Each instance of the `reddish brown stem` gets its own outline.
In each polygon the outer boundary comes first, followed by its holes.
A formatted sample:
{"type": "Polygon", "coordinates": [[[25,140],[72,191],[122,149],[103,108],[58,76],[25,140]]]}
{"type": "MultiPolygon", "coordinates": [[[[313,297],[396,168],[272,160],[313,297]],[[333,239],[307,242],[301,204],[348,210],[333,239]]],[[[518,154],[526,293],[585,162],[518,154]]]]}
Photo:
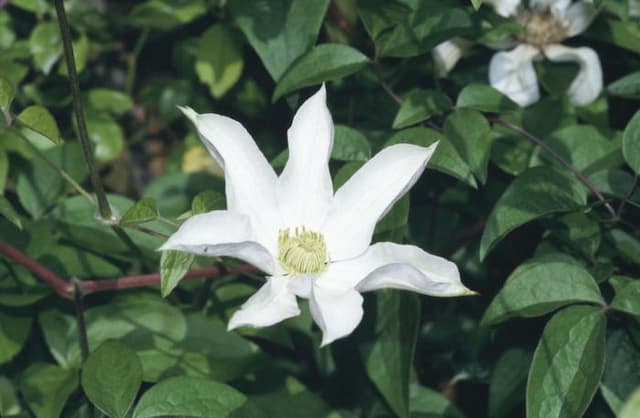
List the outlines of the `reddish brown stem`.
{"type": "Polygon", "coordinates": [[[31,258],[19,250],[0,240],[0,252],[4,253],[9,258],[25,267],[50,286],[61,296],[68,299],[72,299],[73,285],[62,278],[37,261],[31,258]]]}
{"type": "MultiPolygon", "coordinates": [[[[35,260],[7,243],[0,241],[0,252],[10,259],[22,265],[51,287],[61,296],[68,299],[73,299],[75,291],[73,282],[64,279],[35,260]]],[[[160,284],[161,278],[159,273],[128,276],[113,279],[93,280],[77,280],[75,284],[84,296],[93,293],[158,285],[160,284]]],[[[212,278],[237,273],[254,273],[258,270],[250,265],[240,265],[233,268],[223,269],[216,267],[197,269],[188,272],[183,280],[199,279],[208,277],[212,278]]]]}

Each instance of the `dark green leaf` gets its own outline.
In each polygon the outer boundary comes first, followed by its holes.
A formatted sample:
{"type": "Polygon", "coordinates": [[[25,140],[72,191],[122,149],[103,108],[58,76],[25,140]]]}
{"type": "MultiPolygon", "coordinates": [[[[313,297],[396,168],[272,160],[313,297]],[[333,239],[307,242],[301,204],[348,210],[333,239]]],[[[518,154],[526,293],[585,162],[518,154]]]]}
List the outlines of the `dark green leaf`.
{"type": "Polygon", "coordinates": [[[12,83],[4,77],[0,76],[0,109],[8,109],[10,104],[12,101],[14,96],[15,90],[12,83]]]}
{"type": "Polygon", "coordinates": [[[406,20],[412,10],[407,3],[400,0],[362,0],[358,2],[358,11],[366,29],[373,40],[378,44],[381,37],[385,32],[394,26],[406,20]]]}
{"type": "Polygon", "coordinates": [[[448,96],[441,92],[436,90],[415,90],[406,96],[393,122],[393,129],[399,129],[421,122],[430,118],[435,115],[440,115],[450,110],[452,103],[448,96]]]}
{"type": "Polygon", "coordinates": [[[365,136],[355,129],[342,125],[336,125],[334,133],[334,141],[331,158],[335,160],[348,161],[367,161],[371,156],[371,147],[365,136]]]}
{"type": "Polygon", "coordinates": [[[461,108],[468,108],[484,112],[489,112],[498,113],[518,110],[518,105],[500,92],[489,85],[481,84],[470,84],[462,89],[457,98],[456,107],[461,108]]]}
{"type": "Polygon", "coordinates": [[[447,118],[444,125],[444,134],[456,148],[460,155],[467,163],[478,180],[484,184],[487,177],[487,170],[492,141],[490,125],[484,116],[475,110],[467,109],[458,109],[447,118]]]}
{"type": "Polygon", "coordinates": [[[133,225],[152,221],[158,217],[158,210],[155,199],[149,197],[145,197],[137,202],[130,208],[125,213],[120,219],[119,223],[124,226],[129,225],[133,225]]]}
{"type": "Polygon", "coordinates": [[[517,405],[524,400],[526,387],[527,376],[532,356],[531,352],[523,349],[513,348],[503,352],[497,361],[491,376],[489,391],[489,415],[493,418],[499,418],[507,416],[510,411],[517,405]]]}
{"type": "Polygon", "coordinates": [[[184,276],[189,270],[195,258],[196,257],[192,254],[179,251],[167,250],[169,251],[163,251],[160,264],[161,284],[161,292],[163,297],[167,297],[176,286],[177,286],[184,276]]]}
{"type": "Polygon", "coordinates": [[[142,369],[140,361],[135,353],[130,350],[126,345],[116,341],[107,341],[90,354],[82,368],[82,386],[89,400],[108,416],[116,418],[123,418],[127,416],[127,412],[131,407],[142,382],[142,369]]]}
{"type": "Polygon", "coordinates": [[[485,313],[482,322],[486,324],[496,324],[514,316],[533,317],[542,315],[568,304],[582,302],[605,304],[595,281],[591,275],[585,270],[576,265],[557,261],[535,260],[517,268],[509,277],[504,286],[496,296],[485,313]]]}
{"type": "Polygon", "coordinates": [[[606,352],[605,354],[606,362],[601,384],[601,391],[604,398],[616,415],[620,413],[623,407],[625,401],[633,392],[635,388],[640,387],[640,353],[636,344],[625,330],[616,330],[608,336],[606,343],[606,352]]]}
{"type": "Polygon", "coordinates": [[[196,55],[195,70],[201,82],[207,84],[211,93],[215,98],[219,98],[225,95],[227,91],[233,87],[240,78],[244,65],[242,49],[234,33],[227,26],[220,24],[212,26],[206,31],[202,35],[199,41],[199,47],[196,55]]]}
{"type": "Polygon", "coordinates": [[[623,154],[626,161],[637,174],[640,174],[640,111],[638,111],[628,124],[624,132],[623,141],[623,154]]]}
{"type": "Polygon", "coordinates": [[[14,314],[6,314],[0,311],[0,365],[10,361],[15,355],[21,351],[30,333],[31,329],[32,317],[14,314]]]}
{"type": "Polygon", "coordinates": [[[634,186],[634,176],[629,173],[629,172],[621,170],[603,170],[589,176],[589,180],[602,194],[620,199],[626,200],[627,202],[636,206],[640,206],[640,190],[634,186]]]}
{"type": "Polygon", "coordinates": [[[41,106],[36,105],[25,108],[16,118],[24,125],[49,139],[56,144],[62,143],[62,139],[56,121],[48,110],[41,106]]]}
{"type": "Polygon", "coordinates": [[[621,229],[612,229],[607,231],[605,235],[608,239],[609,243],[613,244],[613,247],[617,254],[615,254],[635,264],[640,264],[640,240],[634,236],[621,229]]]}
{"type": "Polygon", "coordinates": [[[21,221],[19,216],[8,200],[3,196],[0,195],[0,214],[6,218],[15,225],[19,228],[22,229],[21,221]]]}
{"type": "Polygon", "coordinates": [[[204,0],[177,1],[163,0],[149,0],[136,6],[130,13],[128,20],[134,25],[149,28],[168,30],[172,29],[179,25],[188,23],[207,12],[207,5],[204,0]]]}
{"type": "Polygon", "coordinates": [[[133,418],[147,418],[171,416],[177,416],[200,417],[204,418],[217,417],[221,418],[230,416],[233,411],[241,407],[248,400],[242,393],[224,384],[204,379],[184,376],[169,378],[155,385],[142,396],[133,413],[133,418]]]}
{"type": "Polygon", "coordinates": [[[22,408],[17,396],[16,391],[11,381],[4,376],[0,376],[0,416],[7,417],[18,416],[22,412],[22,408]]]}
{"type": "Polygon", "coordinates": [[[420,306],[418,297],[414,294],[396,291],[386,291],[378,293],[377,298],[377,337],[372,346],[363,347],[363,354],[367,374],[394,412],[400,417],[409,417],[409,387],[413,358],[417,336],[420,306]]]}
{"type": "Polygon", "coordinates": [[[60,418],[63,409],[68,399],[78,386],[78,370],[65,370],[52,364],[42,363],[32,363],[24,372],[21,377],[20,390],[28,406],[37,418],[60,418]]]}
{"type": "Polygon", "coordinates": [[[607,92],[611,95],[625,98],[634,99],[640,99],[640,71],[638,71],[627,75],[613,82],[607,86],[607,92]]]}
{"type": "Polygon", "coordinates": [[[600,229],[599,223],[580,212],[577,212],[561,216],[548,223],[550,232],[564,243],[570,246],[589,258],[594,257],[600,245],[602,235],[600,229]]]}
{"type": "Polygon", "coordinates": [[[525,171],[512,182],[497,202],[488,218],[486,227],[481,238],[480,249],[480,258],[484,259],[494,246],[512,230],[526,223],[548,214],[560,212],[567,212],[580,209],[586,204],[586,190],[572,175],[549,167],[535,167],[525,171]]]}
{"type": "Polygon", "coordinates": [[[611,308],[640,318],[640,280],[635,280],[616,291],[616,294],[611,303],[611,308]]]}
{"type": "Polygon", "coordinates": [[[322,82],[344,77],[358,71],[368,63],[368,58],[359,51],[348,46],[340,44],[322,44],[315,47],[295,61],[286,71],[279,81],[273,94],[273,101],[300,88],[318,84],[322,82]]]}
{"type": "Polygon", "coordinates": [[[585,306],[572,306],[557,313],[546,326],[542,337],[535,351],[527,385],[527,418],[572,418],[581,417],[589,405],[598,386],[604,365],[604,350],[606,323],[604,312],[600,308],[585,306]]]}
{"type": "Polygon", "coordinates": [[[455,406],[452,402],[440,393],[432,389],[413,383],[410,387],[410,410],[412,418],[463,418],[465,417],[455,406]]]}
{"type": "Polygon", "coordinates": [[[275,81],[279,81],[286,70],[297,58],[306,52],[314,45],[330,0],[231,0],[229,6],[233,17],[244,33],[252,47],[260,57],[267,70],[275,81]]]}

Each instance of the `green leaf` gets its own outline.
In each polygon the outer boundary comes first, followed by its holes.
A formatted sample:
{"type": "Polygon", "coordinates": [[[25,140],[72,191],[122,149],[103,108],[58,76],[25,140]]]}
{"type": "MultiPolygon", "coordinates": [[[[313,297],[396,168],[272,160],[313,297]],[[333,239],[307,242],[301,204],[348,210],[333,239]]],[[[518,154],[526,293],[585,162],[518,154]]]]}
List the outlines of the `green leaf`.
{"type": "Polygon", "coordinates": [[[640,387],[640,353],[635,342],[626,330],[616,330],[609,335],[606,342],[606,350],[605,355],[606,361],[600,389],[603,396],[607,403],[616,414],[620,414],[625,400],[632,394],[635,388],[640,387]]]}
{"type": "Polygon", "coordinates": [[[167,31],[176,27],[190,22],[207,12],[208,8],[206,2],[202,0],[177,1],[175,0],[150,0],[138,5],[129,13],[128,21],[132,24],[138,26],[163,30],[167,31]]]}
{"type": "Polygon", "coordinates": [[[476,11],[479,10],[482,4],[482,0],[470,0],[473,7],[476,11]]]}
{"type": "Polygon", "coordinates": [[[154,220],[158,217],[158,210],[155,199],[149,197],[145,197],[137,202],[130,208],[125,213],[120,219],[119,223],[124,226],[140,224],[154,220]]]}
{"type": "Polygon", "coordinates": [[[452,402],[440,393],[432,389],[413,383],[410,387],[410,410],[412,418],[463,418],[465,417],[455,406],[452,402]]]}
{"type": "Polygon", "coordinates": [[[489,417],[498,418],[508,416],[508,413],[525,398],[527,375],[531,361],[532,356],[531,352],[523,349],[513,348],[504,351],[498,359],[491,375],[489,390],[489,417]]]}
{"type": "Polygon", "coordinates": [[[623,137],[623,152],[624,158],[629,165],[634,170],[636,174],[640,174],[640,112],[638,110],[625,129],[623,137]]]}
{"type": "Polygon", "coordinates": [[[96,159],[102,162],[108,162],[118,157],[125,148],[124,134],[120,125],[110,114],[103,112],[88,111],[86,120],[89,138],[93,144],[93,152],[96,159]]]}
{"type": "Polygon", "coordinates": [[[640,54],[640,34],[633,23],[626,21],[619,20],[612,16],[600,16],[600,17],[593,22],[587,31],[582,34],[586,37],[610,43],[640,54]]]}
{"type": "Polygon", "coordinates": [[[640,317],[640,280],[636,280],[624,286],[618,291],[617,291],[611,303],[611,308],[633,316],[640,317]]]}
{"type": "Polygon", "coordinates": [[[56,63],[62,55],[63,49],[59,26],[55,21],[51,21],[38,24],[31,33],[29,40],[29,45],[35,66],[45,74],[49,74],[56,63]]]}
{"type": "Polygon", "coordinates": [[[269,73],[275,81],[279,81],[286,70],[297,58],[306,52],[314,45],[330,0],[230,0],[229,5],[233,17],[262,61],[269,73]]]}
{"type": "Polygon", "coordinates": [[[204,379],[184,376],[169,378],[157,384],[143,394],[134,411],[133,418],[147,418],[171,416],[206,417],[228,417],[235,410],[241,407],[248,400],[244,395],[231,387],[224,384],[204,379]]]}
{"type": "Polygon", "coordinates": [[[295,90],[320,83],[326,81],[344,77],[358,71],[366,65],[369,61],[367,57],[359,51],[343,44],[322,44],[315,47],[295,61],[287,70],[278,82],[272,98],[274,102],[281,97],[295,90]]]}
{"type": "Polygon", "coordinates": [[[409,417],[409,387],[414,353],[417,336],[420,310],[420,304],[417,295],[411,293],[395,291],[386,291],[377,293],[377,337],[374,343],[370,346],[363,347],[363,356],[367,374],[394,412],[400,417],[409,417]]]}
{"type": "Polygon", "coordinates": [[[64,277],[110,277],[122,275],[121,269],[100,256],[81,248],[63,245],[55,245],[55,246],[47,248],[44,255],[38,257],[39,261],[46,265],[64,277]]]}
{"type": "Polygon", "coordinates": [[[581,212],[577,212],[561,216],[547,223],[549,224],[548,228],[551,234],[590,259],[594,257],[600,245],[602,236],[599,223],[581,212]]]}
{"type": "Polygon", "coordinates": [[[605,305],[598,287],[592,276],[584,269],[576,265],[558,261],[547,261],[543,259],[532,261],[520,266],[510,275],[505,284],[487,309],[482,320],[485,325],[496,324],[514,316],[533,317],[545,314],[567,304],[584,302],[605,305]]]}
{"type": "Polygon", "coordinates": [[[400,143],[408,143],[426,147],[439,140],[439,144],[431,159],[429,160],[428,167],[454,177],[473,188],[477,188],[477,184],[469,167],[449,140],[440,133],[429,128],[421,127],[415,127],[400,131],[393,135],[386,143],[384,147],[400,143]]]}
{"type": "Polygon", "coordinates": [[[20,217],[10,203],[4,196],[0,195],[0,214],[6,218],[12,223],[18,227],[18,228],[22,229],[22,225],[20,217]]]}
{"type": "Polygon", "coordinates": [[[163,251],[160,264],[161,284],[161,292],[163,297],[167,297],[178,284],[189,270],[195,258],[194,254],[178,251],[169,250],[167,251],[163,251]]]}
{"type": "Polygon", "coordinates": [[[575,211],[586,205],[586,190],[571,174],[549,167],[534,167],[525,171],[511,183],[497,202],[489,216],[480,244],[480,258],[484,259],[494,246],[510,232],[523,224],[552,213],[575,211]]]}
{"type": "MultiPolygon", "coordinates": [[[[4,192],[9,172],[9,159],[6,152],[0,147],[0,197],[4,192]]],[[[2,203],[0,203],[0,207],[3,207],[2,203]]]]}
{"type": "Polygon", "coordinates": [[[444,113],[451,109],[452,103],[448,96],[441,92],[436,90],[415,90],[406,96],[393,122],[393,129],[399,129],[421,122],[430,118],[435,115],[439,115],[444,113]]]}
{"type": "Polygon", "coordinates": [[[62,140],[56,121],[48,110],[41,106],[36,105],[25,108],[16,118],[24,125],[46,137],[56,144],[60,144],[62,140]]]}
{"type": "Polygon", "coordinates": [[[637,388],[631,395],[627,401],[626,401],[618,418],[637,418],[640,414],[640,388],[637,388]]]}
{"type": "Polygon", "coordinates": [[[363,162],[368,160],[371,156],[371,147],[366,137],[361,133],[355,129],[342,125],[336,125],[334,129],[334,142],[331,154],[331,158],[335,160],[346,161],[359,161],[363,162]]]}
{"type": "Polygon", "coordinates": [[[89,400],[108,416],[116,418],[124,418],[131,407],[142,382],[142,367],[137,355],[125,345],[116,341],[107,341],[92,353],[84,363],[81,376],[82,386],[89,400]]]}
{"type": "Polygon", "coordinates": [[[467,162],[471,170],[480,182],[484,184],[487,177],[487,172],[492,140],[490,127],[488,122],[482,114],[474,110],[468,109],[458,109],[447,118],[444,125],[444,134],[456,148],[463,160],[467,162]]]}
{"type": "Polygon", "coordinates": [[[6,417],[17,416],[22,412],[22,408],[14,387],[10,380],[3,376],[0,376],[0,416],[6,417]]]}
{"type": "Polygon", "coordinates": [[[87,98],[88,98],[87,103],[94,109],[99,112],[107,112],[119,115],[124,114],[133,108],[133,99],[128,95],[119,91],[101,88],[97,88],[89,90],[87,98]]]}
{"type": "Polygon", "coordinates": [[[638,71],[627,75],[613,82],[607,86],[607,92],[611,95],[625,98],[634,99],[640,99],[640,71],[638,71]]]}
{"type": "Polygon", "coordinates": [[[589,180],[602,194],[624,200],[635,206],[640,206],[640,190],[636,190],[634,184],[634,176],[627,171],[619,170],[603,170],[589,176],[589,180]]]}
{"type": "Polygon", "coordinates": [[[208,85],[211,93],[215,98],[219,98],[225,95],[227,91],[233,87],[240,78],[244,64],[242,49],[234,33],[227,26],[220,24],[212,26],[206,31],[202,35],[199,41],[199,45],[195,63],[195,70],[201,82],[208,85]]]}
{"type": "Polygon", "coordinates": [[[417,9],[412,13],[407,21],[396,26],[385,40],[382,47],[381,56],[406,57],[419,55],[431,49],[441,43],[455,36],[463,37],[473,32],[474,27],[473,22],[468,12],[460,8],[450,8],[446,6],[440,8],[436,8],[428,2],[420,2],[417,9]]]}
{"type": "Polygon", "coordinates": [[[8,109],[13,99],[15,92],[15,90],[12,83],[4,77],[0,76],[0,109],[8,109]]]}
{"type": "Polygon", "coordinates": [[[621,229],[612,229],[607,231],[605,235],[610,244],[612,244],[614,251],[618,254],[615,254],[635,264],[640,264],[640,240],[634,236],[621,229]]]}
{"type": "Polygon", "coordinates": [[[191,211],[192,215],[209,212],[215,210],[220,210],[225,208],[225,196],[218,192],[213,190],[207,190],[197,194],[194,198],[192,202],[191,211]]]}
{"type": "Polygon", "coordinates": [[[490,86],[485,84],[476,84],[474,83],[467,86],[462,89],[457,98],[456,107],[461,108],[468,108],[483,112],[500,113],[518,110],[519,106],[517,104],[497,90],[490,86]]]}
{"type": "Polygon", "coordinates": [[[527,385],[527,418],[572,418],[581,417],[589,405],[595,393],[603,371],[604,361],[604,349],[606,326],[606,318],[602,309],[588,306],[572,306],[561,311],[552,317],[546,326],[542,337],[535,351],[527,385]]]}
{"type": "MultiPolygon", "coordinates": [[[[27,212],[37,218],[46,212],[70,188],[57,171],[53,169],[43,160],[35,157],[30,163],[30,167],[19,174],[17,181],[17,193],[20,202],[27,212]]],[[[63,168],[76,182],[82,182],[88,175],[86,165],[83,161],[83,155],[79,144],[69,142],[43,151],[46,157],[58,167],[63,168]]]]}
{"type": "Polygon", "coordinates": [[[51,364],[43,363],[32,363],[24,372],[21,377],[20,390],[28,406],[37,418],[60,418],[63,409],[68,399],[78,386],[78,374],[77,370],[65,370],[51,364]]]}
{"type": "Polygon", "coordinates": [[[9,361],[17,354],[21,351],[31,331],[32,317],[14,314],[6,314],[0,311],[0,365],[9,361]]]}
{"type": "Polygon", "coordinates": [[[407,19],[412,10],[408,5],[399,0],[362,0],[358,2],[358,11],[368,33],[375,42],[377,47],[381,46],[379,41],[388,30],[407,19]]]}

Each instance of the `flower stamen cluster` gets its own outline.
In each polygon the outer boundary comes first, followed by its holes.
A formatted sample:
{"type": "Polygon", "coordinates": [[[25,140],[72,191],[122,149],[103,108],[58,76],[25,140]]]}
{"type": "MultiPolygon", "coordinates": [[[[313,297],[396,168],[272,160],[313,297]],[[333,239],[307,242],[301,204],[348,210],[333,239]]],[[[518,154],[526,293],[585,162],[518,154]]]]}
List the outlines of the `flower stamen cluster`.
{"type": "Polygon", "coordinates": [[[296,227],[292,236],[289,228],[279,231],[279,236],[278,240],[279,248],[278,255],[281,266],[291,275],[298,275],[320,273],[326,270],[327,262],[327,250],[324,238],[319,232],[307,231],[305,227],[296,227]]]}
{"type": "Polygon", "coordinates": [[[543,48],[548,45],[556,44],[561,42],[567,38],[567,29],[565,25],[553,15],[548,8],[540,10],[531,10],[521,9],[516,17],[517,22],[523,26],[523,32],[516,38],[519,42],[535,46],[539,48],[543,48]]]}

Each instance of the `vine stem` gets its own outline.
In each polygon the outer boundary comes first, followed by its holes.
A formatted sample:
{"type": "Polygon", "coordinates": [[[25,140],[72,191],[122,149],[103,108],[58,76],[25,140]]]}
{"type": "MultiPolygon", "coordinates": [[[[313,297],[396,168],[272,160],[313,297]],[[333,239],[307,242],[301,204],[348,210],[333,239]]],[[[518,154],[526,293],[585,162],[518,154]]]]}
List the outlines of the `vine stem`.
{"type": "Polygon", "coordinates": [[[616,212],[610,204],[585,175],[538,137],[519,126],[499,118],[495,118],[490,120],[496,124],[500,125],[520,134],[542,149],[572,173],[604,206],[611,215],[613,219],[617,219],[618,217],[616,212]]]}
{"type": "Polygon", "coordinates": [[[91,180],[97,199],[98,207],[100,215],[103,220],[111,220],[112,216],[111,208],[106,197],[105,191],[94,162],[92,146],[88,136],[88,132],[80,94],[79,82],[75,62],[73,50],[71,33],[64,6],[63,0],[55,0],[54,2],[61,34],[70,86],[73,99],[74,112],[77,124],[79,137],[85,159],[90,175],[91,180]]]}
{"type": "MultiPolygon", "coordinates": [[[[124,276],[119,278],[94,280],[76,280],[68,281],[16,248],[0,240],[0,250],[7,258],[16,262],[31,271],[34,275],[47,284],[59,295],[67,299],[74,299],[75,294],[78,290],[82,292],[83,296],[94,293],[159,285],[161,280],[160,273],[124,276]]],[[[189,280],[205,278],[213,278],[238,273],[245,273],[250,275],[258,271],[254,266],[244,264],[231,268],[217,266],[191,270],[184,276],[183,280],[189,280]]]]}

